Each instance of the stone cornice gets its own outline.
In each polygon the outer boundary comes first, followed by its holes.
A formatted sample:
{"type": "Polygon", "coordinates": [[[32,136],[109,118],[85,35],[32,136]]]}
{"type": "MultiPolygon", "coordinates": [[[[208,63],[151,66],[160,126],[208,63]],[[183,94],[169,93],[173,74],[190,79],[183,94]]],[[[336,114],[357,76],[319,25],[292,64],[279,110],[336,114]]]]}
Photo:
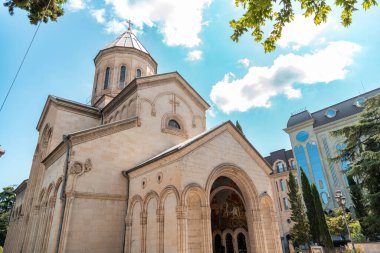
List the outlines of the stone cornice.
{"type": "MultiPolygon", "coordinates": [[[[67,135],[67,139],[68,139],[71,146],[74,146],[79,144],[85,142],[100,138],[109,135],[128,129],[138,126],[139,121],[138,117],[133,117],[128,119],[117,121],[110,124],[107,124],[72,133],[67,135]]],[[[66,152],[66,147],[63,141],[49,154],[48,154],[42,162],[45,166],[47,168],[66,152]]]]}
{"type": "Polygon", "coordinates": [[[56,106],[56,108],[78,113],[84,115],[95,118],[100,118],[101,116],[100,110],[97,108],[86,105],[72,101],[53,96],[49,95],[46,102],[36,128],[39,131],[48,111],[52,105],[56,106]]]}
{"type": "Polygon", "coordinates": [[[314,120],[315,119],[310,119],[301,123],[284,129],[282,130],[289,134],[294,131],[300,130],[311,125],[312,126],[313,126],[314,120]]]}
{"type": "Polygon", "coordinates": [[[123,120],[118,121],[111,123],[88,129],[70,134],[68,136],[73,146],[85,142],[103,137],[109,135],[128,129],[134,127],[138,126],[138,117],[134,117],[123,120]]]}
{"type": "Polygon", "coordinates": [[[114,109],[116,108],[121,104],[128,98],[137,91],[137,86],[136,79],[134,79],[115,97],[106,105],[103,109],[104,116],[106,116],[113,112],[114,109]]]}
{"type": "Polygon", "coordinates": [[[43,163],[45,167],[46,168],[50,167],[55,161],[59,159],[62,155],[66,153],[66,146],[65,146],[63,141],[57,145],[55,149],[54,149],[43,159],[41,163],[43,163]]]}
{"type": "Polygon", "coordinates": [[[95,55],[94,62],[96,66],[100,60],[100,57],[102,57],[106,56],[110,54],[121,53],[133,54],[137,56],[141,57],[150,62],[150,64],[154,66],[155,68],[155,72],[157,72],[157,63],[151,55],[143,52],[135,48],[122,47],[118,46],[113,46],[115,47],[112,47],[100,50],[96,56],[95,55]]]}
{"type": "Polygon", "coordinates": [[[75,191],[73,192],[68,192],[67,195],[74,198],[89,199],[109,200],[118,201],[127,201],[127,196],[125,195],[116,194],[102,193],[84,192],[79,192],[75,191]]]}
{"type": "Polygon", "coordinates": [[[346,127],[344,126],[350,125],[355,122],[358,121],[361,114],[362,113],[358,113],[358,114],[351,115],[351,116],[340,119],[327,124],[322,125],[318,127],[314,128],[314,132],[317,134],[337,128],[342,127],[346,127]]]}

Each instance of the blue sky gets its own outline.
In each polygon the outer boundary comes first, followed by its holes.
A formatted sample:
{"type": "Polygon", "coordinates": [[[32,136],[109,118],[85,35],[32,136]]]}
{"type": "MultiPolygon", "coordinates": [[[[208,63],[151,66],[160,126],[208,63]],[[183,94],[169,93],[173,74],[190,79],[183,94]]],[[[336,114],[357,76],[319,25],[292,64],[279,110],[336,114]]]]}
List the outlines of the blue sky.
{"type": "MultiPolygon", "coordinates": [[[[93,58],[101,48],[111,41],[126,28],[126,19],[132,19],[138,37],[158,63],[158,73],[177,71],[213,106],[207,116],[207,128],[228,120],[239,120],[247,137],[264,156],[275,150],[290,147],[289,137],[283,130],[291,113],[306,107],[311,112],[359,94],[364,89],[368,91],[380,86],[380,76],[378,47],[380,43],[380,8],[374,8],[366,12],[360,11],[354,14],[354,22],[347,30],[339,24],[339,13],[331,17],[326,25],[314,28],[310,21],[297,16],[294,24],[288,27],[275,52],[268,54],[247,34],[243,36],[237,45],[228,38],[233,33],[227,21],[240,16],[243,10],[235,8],[232,1],[208,0],[184,1],[155,0],[133,1],[128,2],[122,0],[88,1],[72,0],[66,5],[66,14],[55,23],[42,24],[40,30],[4,108],[0,113],[0,144],[7,152],[0,160],[0,187],[19,183],[28,176],[37,139],[36,124],[49,94],[85,103],[91,95],[94,70],[93,58]]],[[[9,15],[6,8],[0,6],[0,99],[3,100],[35,29],[28,21],[25,13],[17,10],[14,16],[9,15]]]]}

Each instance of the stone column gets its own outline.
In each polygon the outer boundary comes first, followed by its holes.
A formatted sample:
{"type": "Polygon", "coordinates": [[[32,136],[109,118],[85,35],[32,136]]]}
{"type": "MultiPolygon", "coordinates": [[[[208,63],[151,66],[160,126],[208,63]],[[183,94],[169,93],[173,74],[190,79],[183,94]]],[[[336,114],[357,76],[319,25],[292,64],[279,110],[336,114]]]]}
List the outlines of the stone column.
{"type": "Polygon", "coordinates": [[[203,252],[208,253],[212,253],[212,240],[211,221],[211,210],[209,206],[203,206],[202,209],[202,215],[203,231],[204,247],[203,252]]]}
{"type": "Polygon", "coordinates": [[[40,221],[41,212],[40,214],[40,205],[36,205],[34,210],[35,214],[35,218],[34,221],[33,226],[30,232],[30,239],[28,247],[27,252],[34,252],[34,250],[36,239],[37,234],[38,230],[38,226],[40,221]]]}
{"type": "Polygon", "coordinates": [[[141,241],[141,245],[142,253],[145,253],[146,251],[146,241],[147,233],[146,235],[147,223],[147,214],[142,212],[141,211],[140,218],[140,222],[142,234],[141,241]]]}
{"type": "Polygon", "coordinates": [[[47,251],[47,246],[50,238],[51,230],[50,232],[54,213],[56,201],[56,197],[51,197],[49,201],[47,224],[45,230],[43,238],[42,251],[43,253],[47,251]]]}
{"type": "Polygon", "coordinates": [[[35,252],[41,252],[41,251],[43,240],[45,229],[46,224],[48,207],[47,205],[47,201],[45,201],[42,205],[42,207],[40,211],[40,216],[41,216],[39,224],[37,236],[36,241],[35,252]]]}
{"type": "Polygon", "coordinates": [[[127,218],[126,216],[125,220],[126,226],[125,240],[124,253],[129,253],[131,249],[131,243],[132,225],[133,219],[131,218],[127,218]]]}
{"type": "Polygon", "coordinates": [[[177,206],[176,210],[177,216],[178,236],[178,241],[179,253],[187,253],[187,208],[184,206],[177,206]]]}
{"type": "Polygon", "coordinates": [[[62,253],[67,251],[66,250],[67,232],[69,228],[69,224],[71,216],[71,213],[72,203],[74,199],[74,197],[73,193],[69,192],[70,193],[66,193],[66,207],[64,212],[64,216],[62,225],[61,232],[59,240],[59,246],[58,253],[62,253]]]}
{"type": "Polygon", "coordinates": [[[157,213],[158,231],[158,252],[160,253],[164,253],[164,210],[163,208],[159,208],[158,210],[157,208],[157,213]]]}

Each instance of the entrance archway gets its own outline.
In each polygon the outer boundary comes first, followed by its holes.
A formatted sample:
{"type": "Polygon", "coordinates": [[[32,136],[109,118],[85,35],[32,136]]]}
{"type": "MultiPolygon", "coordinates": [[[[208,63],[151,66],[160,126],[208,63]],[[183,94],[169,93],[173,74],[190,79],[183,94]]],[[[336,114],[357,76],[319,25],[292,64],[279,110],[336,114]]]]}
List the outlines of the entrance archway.
{"type": "Polygon", "coordinates": [[[213,253],[244,253],[248,252],[247,244],[249,245],[248,229],[247,222],[245,201],[239,188],[234,181],[227,177],[221,176],[215,180],[211,188],[210,198],[211,220],[211,226],[213,238],[213,253]]]}

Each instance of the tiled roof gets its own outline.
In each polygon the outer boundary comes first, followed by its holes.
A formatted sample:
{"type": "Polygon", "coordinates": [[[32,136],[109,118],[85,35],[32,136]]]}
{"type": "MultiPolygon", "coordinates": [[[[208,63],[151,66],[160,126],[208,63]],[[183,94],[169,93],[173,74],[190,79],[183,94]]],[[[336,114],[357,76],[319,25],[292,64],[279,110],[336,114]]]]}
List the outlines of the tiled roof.
{"type": "Polygon", "coordinates": [[[119,47],[134,48],[147,54],[149,54],[149,53],[135,35],[128,29],[127,31],[122,34],[111,43],[109,44],[105,47],[102,50],[114,47],[119,47]]]}

